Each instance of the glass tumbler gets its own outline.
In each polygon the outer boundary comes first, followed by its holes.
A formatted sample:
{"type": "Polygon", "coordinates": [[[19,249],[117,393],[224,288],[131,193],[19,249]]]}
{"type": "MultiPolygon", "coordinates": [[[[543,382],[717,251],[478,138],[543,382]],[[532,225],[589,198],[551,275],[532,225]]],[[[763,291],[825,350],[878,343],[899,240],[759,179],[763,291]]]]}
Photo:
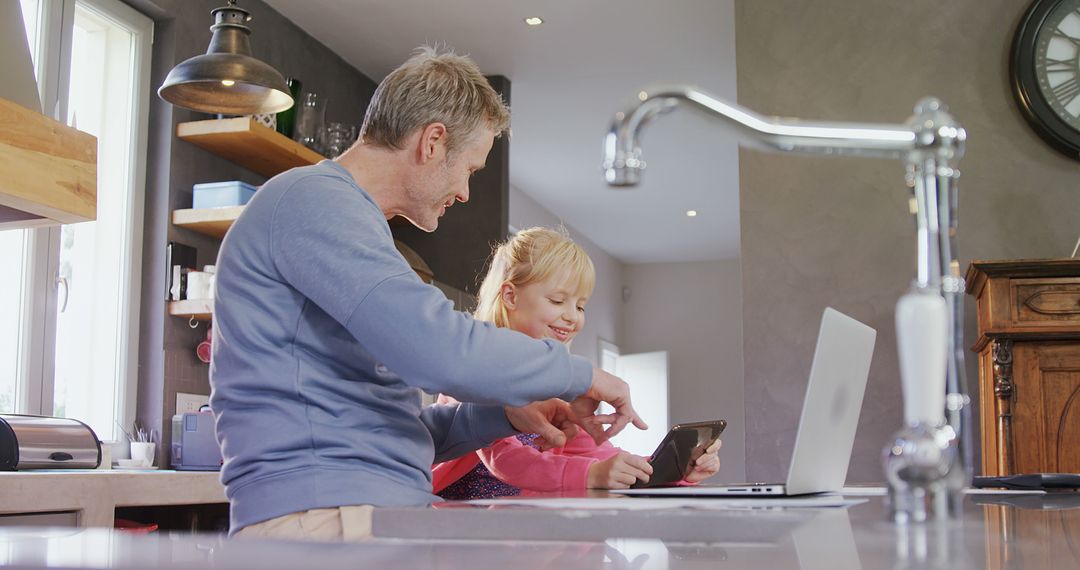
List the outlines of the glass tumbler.
{"type": "Polygon", "coordinates": [[[325,132],[324,150],[327,157],[333,158],[341,154],[351,146],[355,139],[355,126],[346,123],[336,122],[331,122],[327,124],[325,132]]]}
{"type": "Polygon", "coordinates": [[[326,99],[318,96],[316,92],[308,92],[303,96],[301,105],[298,111],[295,128],[294,139],[317,152],[321,152],[320,140],[325,120],[326,99]]]}

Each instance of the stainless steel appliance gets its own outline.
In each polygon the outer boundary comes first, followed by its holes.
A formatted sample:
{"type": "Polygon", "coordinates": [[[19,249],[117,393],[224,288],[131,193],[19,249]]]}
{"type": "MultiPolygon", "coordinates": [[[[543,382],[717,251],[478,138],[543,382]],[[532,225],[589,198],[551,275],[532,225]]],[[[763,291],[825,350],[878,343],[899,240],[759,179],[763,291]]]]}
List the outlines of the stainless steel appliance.
{"type": "Polygon", "coordinates": [[[0,469],[5,471],[39,469],[93,469],[99,467],[101,460],[101,445],[96,435],[88,425],[73,419],[40,416],[0,414],[0,469]]]}

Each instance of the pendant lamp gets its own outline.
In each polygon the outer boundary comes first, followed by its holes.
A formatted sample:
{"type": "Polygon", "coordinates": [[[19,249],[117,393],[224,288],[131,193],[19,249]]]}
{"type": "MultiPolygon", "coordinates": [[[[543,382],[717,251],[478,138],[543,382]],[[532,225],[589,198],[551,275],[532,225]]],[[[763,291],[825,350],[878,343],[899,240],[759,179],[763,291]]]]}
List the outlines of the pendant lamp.
{"type": "Polygon", "coordinates": [[[187,59],[173,68],[157,92],[162,99],[177,106],[212,114],[243,115],[280,112],[293,106],[294,102],[284,78],[276,69],[252,56],[249,39],[251,31],[245,24],[252,19],[249,12],[236,6],[236,0],[229,0],[228,5],[212,10],[215,22],[210,28],[212,35],[207,53],[187,59]]]}

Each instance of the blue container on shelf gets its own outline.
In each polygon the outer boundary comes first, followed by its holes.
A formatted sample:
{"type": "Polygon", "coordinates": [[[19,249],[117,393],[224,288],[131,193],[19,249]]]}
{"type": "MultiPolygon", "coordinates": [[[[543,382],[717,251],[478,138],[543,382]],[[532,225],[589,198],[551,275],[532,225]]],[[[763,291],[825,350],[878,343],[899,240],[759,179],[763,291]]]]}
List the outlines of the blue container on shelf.
{"type": "Polygon", "coordinates": [[[196,184],[193,187],[193,209],[237,206],[245,205],[255,193],[256,187],[240,181],[221,182],[196,184]]]}

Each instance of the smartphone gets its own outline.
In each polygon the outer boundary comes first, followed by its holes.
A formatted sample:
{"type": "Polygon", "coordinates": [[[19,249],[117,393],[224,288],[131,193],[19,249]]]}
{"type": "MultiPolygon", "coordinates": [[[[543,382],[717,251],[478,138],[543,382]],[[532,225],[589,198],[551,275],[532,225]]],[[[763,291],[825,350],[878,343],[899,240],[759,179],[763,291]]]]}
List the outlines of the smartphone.
{"type": "Polygon", "coordinates": [[[644,488],[671,485],[681,481],[692,470],[694,461],[704,453],[706,449],[716,441],[727,426],[726,420],[716,420],[695,423],[679,424],[672,427],[651,456],[650,463],[654,472],[647,483],[638,480],[631,488],[644,488]]]}

